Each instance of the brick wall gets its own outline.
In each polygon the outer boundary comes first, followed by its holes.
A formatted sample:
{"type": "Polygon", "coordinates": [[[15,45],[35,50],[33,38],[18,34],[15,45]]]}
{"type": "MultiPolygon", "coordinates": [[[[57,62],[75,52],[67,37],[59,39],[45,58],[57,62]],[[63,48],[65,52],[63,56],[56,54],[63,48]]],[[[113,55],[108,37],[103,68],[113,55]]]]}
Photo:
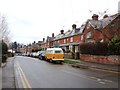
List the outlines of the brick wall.
{"type": "Polygon", "coordinates": [[[106,56],[100,56],[90,55],[84,54],[80,54],[80,59],[86,61],[99,63],[106,64],[116,65],[120,65],[120,55],[116,55],[106,56]]]}
{"type": "Polygon", "coordinates": [[[73,42],[80,42],[80,35],[75,35],[73,38],[73,42]]]}

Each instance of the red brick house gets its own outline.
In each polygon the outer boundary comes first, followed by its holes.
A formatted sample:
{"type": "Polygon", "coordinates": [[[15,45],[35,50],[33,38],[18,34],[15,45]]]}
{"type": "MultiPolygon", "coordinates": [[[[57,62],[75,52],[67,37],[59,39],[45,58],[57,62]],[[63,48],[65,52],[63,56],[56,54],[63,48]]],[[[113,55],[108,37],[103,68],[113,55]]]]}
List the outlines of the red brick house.
{"type": "Polygon", "coordinates": [[[82,35],[83,33],[84,42],[108,42],[111,37],[116,36],[120,36],[120,26],[118,24],[120,21],[120,15],[118,14],[117,14],[110,16],[105,15],[103,19],[99,20],[98,19],[98,15],[94,14],[92,17],[92,20],[89,20],[87,21],[85,29],[84,28],[82,35]]]}
{"type": "Polygon", "coordinates": [[[104,37],[104,40],[105,42],[108,42],[110,38],[111,39],[112,37],[117,36],[120,37],[120,25],[119,25],[120,24],[120,14],[115,14],[111,16],[108,16],[103,19],[104,20],[103,25],[104,25],[103,27],[103,37],[104,37]],[[105,24],[107,23],[107,25],[104,25],[105,24]],[[108,24],[107,22],[109,22],[108,24]],[[109,21],[108,21],[109,20],[109,21]]]}
{"type": "Polygon", "coordinates": [[[67,52],[71,52],[76,53],[80,51],[79,45],[82,43],[93,42],[93,43],[100,42],[108,42],[110,37],[115,36],[120,36],[120,26],[118,24],[120,21],[120,15],[118,14],[113,15],[111,16],[105,15],[103,19],[99,20],[99,18],[98,20],[99,16],[95,14],[92,17],[92,19],[88,19],[85,24],[84,24],[80,26],[82,27],[78,28],[77,29],[75,24],[72,25],[72,30],[68,30],[68,31],[64,33],[64,30],[61,30],[59,35],[54,36],[54,34],[52,34],[52,37],[47,37],[46,41],[44,38],[42,45],[41,43],[41,47],[44,49],[48,47],[60,47],[64,49],[66,53],[67,52]]]}
{"type": "MultiPolygon", "coordinates": [[[[104,19],[98,20],[98,15],[94,15],[92,16],[92,20],[88,20],[86,24],[86,26],[83,32],[84,41],[85,43],[90,42],[107,42],[113,37],[120,37],[120,25],[119,27],[120,19],[120,14],[116,14],[111,16],[106,15],[102,18],[104,19]]],[[[99,56],[91,55],[81,54],[80,56],[81,60],[83,60],[93,62],[108,64],[120,65],[119,58],[120,57],[115,55],[111,56],[99,56]]]]}

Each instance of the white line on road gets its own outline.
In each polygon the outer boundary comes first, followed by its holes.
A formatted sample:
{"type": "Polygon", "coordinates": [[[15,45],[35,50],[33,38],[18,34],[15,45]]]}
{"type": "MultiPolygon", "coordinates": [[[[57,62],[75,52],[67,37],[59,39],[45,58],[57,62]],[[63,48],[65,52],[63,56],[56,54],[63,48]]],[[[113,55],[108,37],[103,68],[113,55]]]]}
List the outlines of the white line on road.
{"type": "Polygon", "coordinates": [[[96,81],[102,84],[106,84],[104,83],[107,82],[112,83],[112,81],[104,79],[103,79],[96,77],[89,76],[81,74],[74,73],[69,71],[63,70],[60,71],[67,73],[80,77],[87,79],[91,79],[96,81]]]}

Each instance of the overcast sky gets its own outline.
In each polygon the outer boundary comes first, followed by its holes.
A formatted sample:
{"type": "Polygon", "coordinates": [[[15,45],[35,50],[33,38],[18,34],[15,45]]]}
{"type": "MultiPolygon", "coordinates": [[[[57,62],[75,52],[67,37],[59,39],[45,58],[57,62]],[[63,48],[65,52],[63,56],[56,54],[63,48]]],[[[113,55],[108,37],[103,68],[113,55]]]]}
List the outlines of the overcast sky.
{"type": "Polygon", "coordinates": [[[102,13],[106,10],[107,14],[110,15],[114,14],[118,12],[118,3],[120,0],[0,0],[0,13],[4,14],[7,18],[8,25],[11,32],[11,41],[16,41],[20,43],[28,44],[33,42],[34,41],[40,41],[48,36],[52,36],[52,33],[56,34],[55,35],[59,34],[61,29],[64,29],[65,33],[68,29],[71,29],[71,25],[75,23],[76,25],[77,23],[77,27],[80,27],[82,23],[84,23],[87,19],[91,19],[92,14],[95,13],[100,15],[99,12],[102,13]],[[89,12],[92,11],[91,13],[89,12]]]}

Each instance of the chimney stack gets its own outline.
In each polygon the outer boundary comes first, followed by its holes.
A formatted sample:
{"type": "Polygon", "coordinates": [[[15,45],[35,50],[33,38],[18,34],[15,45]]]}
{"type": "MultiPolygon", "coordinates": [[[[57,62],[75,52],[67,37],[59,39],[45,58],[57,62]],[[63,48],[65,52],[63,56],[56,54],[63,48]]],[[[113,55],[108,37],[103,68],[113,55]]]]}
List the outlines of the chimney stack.
{"type": "Polygon", "coordinates": [[[97,14],[93,14],[92,19],[93,20],[98,20],[98,16],[99,17],[97,14]]]}
{"type": "Polygon", "coordinates": [[[76,24],[73,24],[72,27],[72,29],[76,29],[76,24]]]}
{"type": "Polygon", "coordinates": [[[52,37],[54,37],[54,33],[52,33],[52,37]]]}
{"type": "Polygon", "coordinates": [[[60,34],[64,34],[64,30],[59,31],[62,33],[60,34]]]}
{"type": "Polygon", "coordinates": [[[103,17],[103,18],[107,18],[108,16],[106,13],[103,17]]]}
{"type": "Polygon", "coordinates": [[[43,43],[45,40],[45,38],[43,38],[43,43]]]}

